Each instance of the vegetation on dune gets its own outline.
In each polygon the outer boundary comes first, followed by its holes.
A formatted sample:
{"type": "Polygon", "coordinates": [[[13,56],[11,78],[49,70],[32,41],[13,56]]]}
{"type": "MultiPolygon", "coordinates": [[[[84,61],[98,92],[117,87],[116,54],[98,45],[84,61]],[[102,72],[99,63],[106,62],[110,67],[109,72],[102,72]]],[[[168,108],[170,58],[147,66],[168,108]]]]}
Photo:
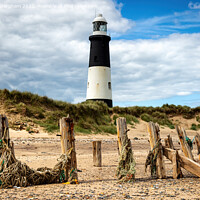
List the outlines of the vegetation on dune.
{"type": "MultiPolygon", "coordinates": [[[[82,103],[77,104],[73,104],[61,101],[54,100],[49,98],[45,96],[41,96],[27,92],[20,92],[15,90],[11,91],[5,89],[0,91],[0,100],[3,104],[5,108],[7,113],[14,114],[20,114],[23,120],[31,120],[35,123],[45,128],[46,131],[51,132],[58,131],[59,127],[58,126],[59,119],[68,115],[74,119],[75,123],[75,131],[84,133],[88,134],[95,133],[100,133],[104,132],[114,134],[116,134],[116,119],[119,117],[125,117],[128,125],[129,123],[133,127],[139,122],[139,118],[147,122],[151,121],[156,122],[161,125],[171,127],[169,128],[174,128],[174,125],[170,118],[174,116],[182,115],[184,118],[189,119],[196,117],[196,121],[200,123],[200,118],[198,115],[200,112],[200,107],[192,108],[185,106],[179,106],[165,104],[161,107],[141,107],[137,106],[129,107],[118,107],[108,108],[106,104],[102,102],[98,101],[86,101],[82,103]]],[[[200,125],[192,125],[191,129],[198,130],[200,127],[200,125]]]]}

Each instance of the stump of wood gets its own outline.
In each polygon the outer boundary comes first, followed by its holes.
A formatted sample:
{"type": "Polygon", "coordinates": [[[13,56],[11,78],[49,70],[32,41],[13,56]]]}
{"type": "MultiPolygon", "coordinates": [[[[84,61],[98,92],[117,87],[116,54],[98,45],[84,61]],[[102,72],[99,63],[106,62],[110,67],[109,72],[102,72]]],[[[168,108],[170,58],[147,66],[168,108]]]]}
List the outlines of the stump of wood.
{"type": "Polygon", "coordinates": [[[101,167],[102,165],[102,161],[101,146],[101,141],[94,141],[92,142],[93,146],[93,165],[97,167],[101,167]]]}

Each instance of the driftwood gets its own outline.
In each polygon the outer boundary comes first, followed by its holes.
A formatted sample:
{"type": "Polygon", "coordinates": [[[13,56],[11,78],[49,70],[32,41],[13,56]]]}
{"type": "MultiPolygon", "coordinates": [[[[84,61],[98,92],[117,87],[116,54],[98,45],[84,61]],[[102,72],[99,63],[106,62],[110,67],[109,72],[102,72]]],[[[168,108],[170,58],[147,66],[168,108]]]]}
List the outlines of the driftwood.
{"type": "Polygon", "coordinates": [[[199,177],[200,177],[200,164],[188,158],[182,154],[177,152],[176,150],[171,150],[173,149],[163,147],[163,152],[166,157],[170,160],[173,161],[174,155],[178,156],[177,157],[178,162],[179,162],[181,167],[195,175],[199,177]]]}

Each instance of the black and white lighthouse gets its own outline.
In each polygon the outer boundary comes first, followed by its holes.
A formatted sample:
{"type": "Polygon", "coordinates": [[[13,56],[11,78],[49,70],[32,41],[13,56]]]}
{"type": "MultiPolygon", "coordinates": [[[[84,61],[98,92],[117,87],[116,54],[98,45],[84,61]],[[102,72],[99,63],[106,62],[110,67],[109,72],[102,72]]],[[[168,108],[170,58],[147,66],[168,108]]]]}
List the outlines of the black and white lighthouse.
{"type": "Polygon", "coordinates": [[[109,51],[109,41],[111,40],[110,36],[107,35],[107,23],[106,19],[101,15],[103,14],[99,14],[93,21],[93,33],[89,38],[90,42],[90,52],[89,63],[88,76],[87,91],[87,95],[86,99],[88,100],[103,101],[110,107],[112,107],[112,99],[111,78],[110,58],[109,51]]]}

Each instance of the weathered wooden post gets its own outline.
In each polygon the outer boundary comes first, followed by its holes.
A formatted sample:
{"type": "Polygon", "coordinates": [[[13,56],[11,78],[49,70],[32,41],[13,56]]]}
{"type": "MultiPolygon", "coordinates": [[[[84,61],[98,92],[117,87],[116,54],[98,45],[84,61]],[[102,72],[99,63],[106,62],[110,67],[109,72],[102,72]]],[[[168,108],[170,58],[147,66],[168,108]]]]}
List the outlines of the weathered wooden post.
{"type": "Polygon", "coordinates": [[[168,148],[175,149],[173,143],[172,139],[170,135],[167,135],[167,138],[163,141],[165,141],[165,146],[168,148]]]}
{"type": "Polygon", "coordinates": [[[9,131],[8,120],[6,116],[7,115],[0,115],[0,139],[4,140],[7,144],[10,148],[10,140],[9,131]]]}
{"type": "Polygon", "coordinates": [[[183,176],[183,174],[181,170],[180,163],[178,161],[178,151],[176,150],[172,153],[172,157],[173,171],[173,178],[176,179],[184,177],[183,176]]]}
{"type": "Polygon", "coordinates": [[[150,137],[150,141],[151,151],[153,151],[154,157],[157,153],[156,168],[156,177],[159,178],[166,178],[166,176],[164,162],[162,147],[162,144],[158,141],[160,141],[160,132],[158,124],[154,124],[153,122],[149,122],[147,127],[150,137]]]}
{"type": "Polygon", "coordinates": [[[0,139],[2,139],[3,135],[3,126],[2,119],[2,115],[0,115],[0,139]]]}
{"type": "MultiPolygon", "coordinates": [[[[64,118],[60,119],[60,129],[61,143],[62,153],[64,154],[68,153],[68,150],[70,153],[69,155],[71,159],[70,167],[71,165],[71,170],[77,170],[77,162],[76,158],[75,143],[74,126],[73,119],[72,119],[68,117],[62,117],[64,118]]],[[[68,173],[67,168],[66,170],[66,177],[69,178],[67,177],[68,173]]],[[[76,178],[77,180],[77,176],[76,174],[76,178]]]]}
{"type": "Polygon", "coordinates": [[[127,129],[126,118],[122,117],[120,117],[116,119],[117,129],[117,133],[118,139],[119,151],[121,155],[122,146],[122,143],[124,139],[127,134],[127,129]]]}
{"type": "Polygon", "coordinates": [[[182,150],[185,156],[193,160],[194,160],[191,150],[191,149],[186,140],[187,136],[185,130],[182,128],[178,126],[176,126],[176,128],[179,138],[181,144],[182,150]]]}
{"type": "Polygon", "coordinates": [[[92,142],[93,146],[93,165],[97,167],[101,167],[102,165],[102,161],[101,146],[101,141],[94,141],[92,142]]]}
{"type": "Polygon", "coordinates": [[[197,136],[196,134],[195,139],[197,146],[197,153],[199,156],[199,161],[200,159],[200,136],[197,132],[197,136]]]}
{"type": "Polygon", "coordinates": [[[116,119],[117,125],[117,129],[118,141],[119,151],[118,149],[119,157],[119,161],[116,174],[119,180],[120,179],[122,181],[133,181],[135,178],[135,161],[133,157],[133,154],[132,147],[130,139],[128,139],[128,137],[127,133],[129,130],[127,129],[126,118],[122,117],[120,117],[116,119]]]}

